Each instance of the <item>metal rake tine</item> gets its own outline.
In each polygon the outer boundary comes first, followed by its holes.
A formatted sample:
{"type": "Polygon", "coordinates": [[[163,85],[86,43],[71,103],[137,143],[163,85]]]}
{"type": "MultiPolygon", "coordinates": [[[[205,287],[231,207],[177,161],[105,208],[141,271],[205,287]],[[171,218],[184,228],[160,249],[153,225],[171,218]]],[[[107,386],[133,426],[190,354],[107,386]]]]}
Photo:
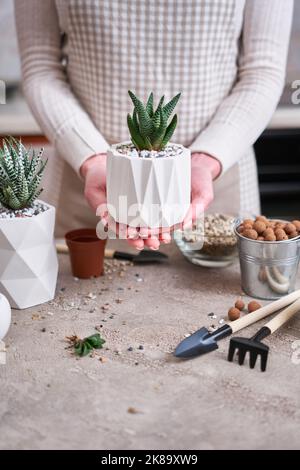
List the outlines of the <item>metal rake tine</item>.
{"type": "Polygon", "coordinates": [[[235,353],[236,347],[232,342],[231,340],[230,342],[228,354],[228,361],[231,362],[233,361],[233,358],[235,353]]]}
{"type": "Polygon", "coordinates": [[[258,354],[256,351],[250,351],[250,359],[249,364],[250,362],[250,367],[252,370],[255,366],[257,360],[258,354]]]}
{"type": "Polygon", "coordinates": [[[268,352],[261,353],[261,370],[262,372],[266,371],[267,361],[268,356],[268,352]]]}
{"type": "Polygon", "coordinates": [[[243,365],[247,351],[247,349],[239,349],[238,354],[238,361],[239,365],[243,365]]]}
{"type": "Polygon", "coordinates": [[[251,338],[237,337],[232,338],[230,341],[229,351],[228,356],[228,360],[232,362],[233,357],[236,349],[238,350],[238,361],[239,365],[243,365],[245,360],[246,355],[249,351],[249,365],[251,369],[254,369],[256,364],[258,355],[262,356],[261,357],[261,370],[265,372],[266,368],[269,347],[261,341],[270,334],[270,330],[268,327],[264,326],[253,336],[251,338]]]}

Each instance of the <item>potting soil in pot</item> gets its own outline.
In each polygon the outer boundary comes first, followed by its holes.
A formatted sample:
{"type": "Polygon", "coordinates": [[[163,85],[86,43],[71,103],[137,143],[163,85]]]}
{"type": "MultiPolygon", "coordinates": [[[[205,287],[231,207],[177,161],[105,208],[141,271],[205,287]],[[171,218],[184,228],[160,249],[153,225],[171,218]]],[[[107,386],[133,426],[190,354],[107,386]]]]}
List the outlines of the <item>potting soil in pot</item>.
{"type": "Polygon", "coordinates": [[[117,151],[122,154],[126,155],[130,157],[147,158],[154,158],[173,157],[182,154],[183,150],[182,146],[174,144],[169,144],[163,149],[158,151],[154,150],[137,150],[132,143],[127,143],[125,144],[121,144],[118,148],[117,146],[117,151]]]}
{"type": "Polygon", "coordinates": [[[112,145],[108,150],[107,159],[107,205],[110,215],[116,222],[133,226],[157,228],[162,227],[171,227],[183,221],[190,205],[191,181],[191,158],[190,150],[179,144],[170,143],[161,150],[136,150],[130,141],[112,145]]]}
{"type": "Polygon", "coordinates": [[[32,205],[31,207],[27,207],[19,210],[14,210],[3,207],[0,207],[0,219],[15,218],[19,218],[32,217],[46,211],[49,207],[41,202],[35,201],[32,205]]]}
{"type": "Polygon", "coordinates": [[[54,298],[58,271],[58,262],[53,237],[55,218],[55,208],[38,199],[28,208],[14,211],[4,208],[0,209],[0,292],[6,296],[13,308],[23,309],[46,302],[54,298]]]}

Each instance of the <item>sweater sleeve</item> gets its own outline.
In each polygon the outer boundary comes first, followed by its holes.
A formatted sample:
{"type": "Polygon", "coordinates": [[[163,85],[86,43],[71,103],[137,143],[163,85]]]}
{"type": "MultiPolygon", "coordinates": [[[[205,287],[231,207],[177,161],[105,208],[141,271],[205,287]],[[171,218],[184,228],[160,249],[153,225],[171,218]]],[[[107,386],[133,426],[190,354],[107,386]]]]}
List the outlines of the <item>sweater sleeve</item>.
{"type": "Polygon", "coordinates": [[[61,156],[78,172],[82,163],[92,154],[106,152],[108,145],[89,117],[72,91],[67,79],[65,71],[61,61],[62,52],[61,47],[61,33],[55,4],[55,0],[15,0],[15,15],[22,69],[24,93],[35,117],[40,126],[61,156]]]}
{"type": "Polygon", "coordinates": [[[230,93],[220,105],[209,124],[191,145],[192,152],[203,152],[211,155],[219,160],[222,166],[222,172],[226,171],[240,159],[257,139],[267,125],[272,116],[280,98],[284,84],[286,64],[293,8],[293,0],[245,0],[244,18],[238,67],[237,80],[230,93]]]}

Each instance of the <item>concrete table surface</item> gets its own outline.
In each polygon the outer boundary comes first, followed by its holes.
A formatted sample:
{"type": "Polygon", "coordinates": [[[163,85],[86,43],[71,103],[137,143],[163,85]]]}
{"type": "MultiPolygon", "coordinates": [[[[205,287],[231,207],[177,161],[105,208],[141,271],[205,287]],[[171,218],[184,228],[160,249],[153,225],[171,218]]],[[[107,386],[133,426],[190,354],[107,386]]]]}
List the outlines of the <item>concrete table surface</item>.
{"type": "MultiPolygon", "coordinates": [[[[56,299],[48,304],[22,311],[14,311],[12,327],[6,339],[8,364],[0,366],[1,395],[0,406],[0,449],[294,449],[300,449],[300,363],[300,345],[294,355],[297,360],[292,361],[293,347],[300,338],[300,317],[292,320],[288,326],[266,341],[271,347],[267,373],[261,373],[258,367],[254,370],[226,362],[228,339],[220,341],[218,350],[204,356],[185,362],[173,359],[171,352],[184,335],[200,327],[213,324],[206,314],[214,310],[219,320],[241,293],[238,263],[221,270],[200,268],[192,265],[185,260],[174,245],[162,249],[170,255],[170,264],[158,266],[125,266],[110,261],[105,277],[84,281],[74,280],[70,272],[68,255],[60,255],[60,272],[56,299]],[[93,357],[75,358],[66,347],[65,337],[74,334],[83,337],[95,333],[95,325],[106,340],[105,347],[93,357]]],[[[258,326],[253,326],[241,334],[248,335],[254,332],[258,326]]]]}

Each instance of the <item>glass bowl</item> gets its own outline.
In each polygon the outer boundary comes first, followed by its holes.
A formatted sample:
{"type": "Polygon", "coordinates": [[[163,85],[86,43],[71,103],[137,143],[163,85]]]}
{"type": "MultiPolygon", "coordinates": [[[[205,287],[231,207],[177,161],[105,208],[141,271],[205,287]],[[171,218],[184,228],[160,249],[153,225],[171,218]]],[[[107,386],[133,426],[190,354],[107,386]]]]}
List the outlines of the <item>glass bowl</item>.
{"type": "Polygon", "coordinates": [[[199,221],[190,229],[184,231],[180,230],[175,232],[174,237],[177,245],[184,256],[193,264],[206,267],[225,267],[233,263],[236,258],[238,253],[237,246],[237,238],[234,232],[234,228],[236,220],[235,216],[223,214],[210,214],[205,216],[203,221],[199,221]]]}

